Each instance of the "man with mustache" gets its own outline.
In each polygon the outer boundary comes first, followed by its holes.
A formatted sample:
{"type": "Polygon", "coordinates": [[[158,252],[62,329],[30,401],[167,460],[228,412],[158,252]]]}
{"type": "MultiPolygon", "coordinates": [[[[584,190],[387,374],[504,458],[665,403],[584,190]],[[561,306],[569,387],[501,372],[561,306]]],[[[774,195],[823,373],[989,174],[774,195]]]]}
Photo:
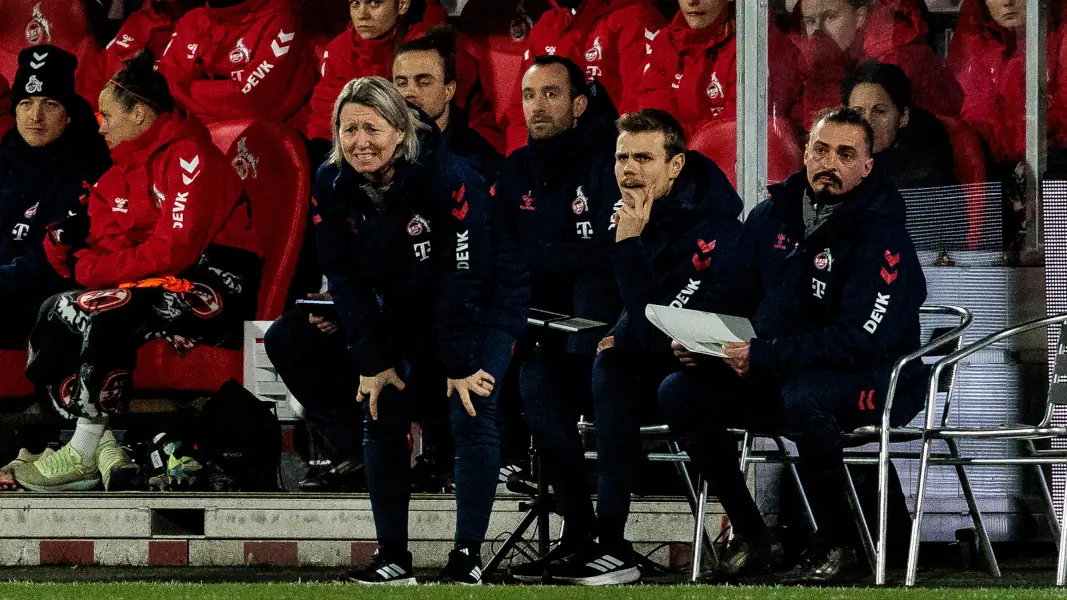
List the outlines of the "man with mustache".
{"type": "MultiPolygon", "coordinates": [[[[722,563],[722,575],[730,577],[756,572],[781,563],[782,549],[770,534],[737,466],[737,439],[727,431],[728,426],[785,432],[797,444],[802,479],[818,525],[816,554],[789,577],[795,581],[830,582],[856,563],[856,551],[849,547],[851,520],[846,498],[841,433],[880,421],[893,363],[920,346],[919,309],[926,297],[926,281],[905,225],[904,201],[873,162],[873,132],[855,109],[836,109],[816,120],[805,153],[805,169],[770,189],[770,197],[755,208],[745,224],[725,295],[738,303],[732,310],[750,317],[757,337],[747,342],[728,344],[724,361],[696,357],[673,345],[684,369],[668,377],[660,387],[660,405],[673,432],[677,434],[699,473],[706,478],[732,521],[735,536],[722,563]]],[[[891,414],[892,425],[905,425],[923,408],[926,368],[915,362],[903,371],[891,414]]],[[[702,308],[704,300],[691,302],[690,307],[702,308]]]]}

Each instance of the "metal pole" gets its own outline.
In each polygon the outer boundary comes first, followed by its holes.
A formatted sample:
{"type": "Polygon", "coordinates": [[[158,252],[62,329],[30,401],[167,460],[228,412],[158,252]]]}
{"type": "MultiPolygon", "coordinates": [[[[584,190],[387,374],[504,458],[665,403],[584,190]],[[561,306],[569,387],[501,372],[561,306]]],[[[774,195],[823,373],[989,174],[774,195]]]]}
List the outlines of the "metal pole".
{"type": "Polygon", "coordinates": [[[1034,225],[1030,237],[1032,249],[1043,249],[1044,236],[1042,184],[1046,167],[1046,117],[1047,43],[1047,0],[1027,0],[1025,40],[1026,88],[1026,142],[1028,221],[1034,225]]]}
{"type": "Polygon", "coordinates": [[[768,81],[768,0],[748,0],[735,3],[737,12],[737,99],[737,172],[738,192],[744,202],[744,213],[745,217],[765,197],[767,183],[768,81]]]}

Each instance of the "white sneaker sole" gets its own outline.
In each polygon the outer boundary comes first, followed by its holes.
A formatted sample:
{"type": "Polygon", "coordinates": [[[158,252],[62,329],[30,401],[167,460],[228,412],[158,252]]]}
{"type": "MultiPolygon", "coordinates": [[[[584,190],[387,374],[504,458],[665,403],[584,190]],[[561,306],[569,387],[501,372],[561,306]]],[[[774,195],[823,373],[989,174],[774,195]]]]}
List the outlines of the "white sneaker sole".
{"type": "Polygon", "coordinates": [[[591,577],[581,578],[570,578],[552,577],[553,580],[574,585],[589,586],[595,586],[616,585],[637,583],[642,578],[639,570],[636,566],[625,569],[591,577]]]}
{"type": "Polygon", "coordinates": [[[39,492],[83,491],[90,491],[96,488],[101,482],[101,478],[97,477],[89,480],[79,480],[57,485],[47,486],[43,485],[29,484],[16,480],[20,486],[30,491],[39,492]]]}
{"type": "Polygon", "coordinates": [[[409,577],[407,578],[400,578],[392,580],[379,582],[372,582],[355,579],[351,580],[359,585],[376,586],[412,586],[419,585],[415,577],[409,577]]]}
{"type": "Polygon", "coordinates": [[[545,578],[541,575],[519,575],[509,574],[511,578],[522,583],[541,583],[545,578]]]}

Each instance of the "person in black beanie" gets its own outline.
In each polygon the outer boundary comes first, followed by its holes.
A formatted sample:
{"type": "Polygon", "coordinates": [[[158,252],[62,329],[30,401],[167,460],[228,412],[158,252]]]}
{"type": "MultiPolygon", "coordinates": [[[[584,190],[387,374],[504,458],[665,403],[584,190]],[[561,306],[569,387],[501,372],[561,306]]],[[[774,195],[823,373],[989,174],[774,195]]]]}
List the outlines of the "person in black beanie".
{"type": "Polygon", "coordinates": [[[83,192],[83,182],[93,183],[111,164],[108,147],[97,131],[97,124],[88,102],[75,92],[76,57],[61,49],[47,44],[23,49],[18,58],[18,68],[11,90],[11,109],[17,125],[0,140],[0,313],[4,320],[0,330],[0,347],[10,349],[22,348],[36,319],[37,312],[44,300],[53,294],[70,287],[71,283],[60,278],[48,264],[43,254],[43,240],[47,226],[80,209],[79,199],[83,192]]]}

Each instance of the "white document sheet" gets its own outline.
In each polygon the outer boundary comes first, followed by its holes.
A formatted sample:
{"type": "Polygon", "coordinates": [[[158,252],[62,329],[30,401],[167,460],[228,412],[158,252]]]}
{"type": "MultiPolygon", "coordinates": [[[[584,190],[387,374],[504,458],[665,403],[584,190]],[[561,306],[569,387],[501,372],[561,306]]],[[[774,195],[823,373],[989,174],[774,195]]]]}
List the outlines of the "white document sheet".
{"type": "Polygon", "coordinates": [[[724,357],[723,347],[731,342],[747,342],[756,337],[751,324],[746,318],[652,304],[647,304],[646,309],[646,318],[670,338],[679,342],[691,352],[719,357],[724,357]]]}

